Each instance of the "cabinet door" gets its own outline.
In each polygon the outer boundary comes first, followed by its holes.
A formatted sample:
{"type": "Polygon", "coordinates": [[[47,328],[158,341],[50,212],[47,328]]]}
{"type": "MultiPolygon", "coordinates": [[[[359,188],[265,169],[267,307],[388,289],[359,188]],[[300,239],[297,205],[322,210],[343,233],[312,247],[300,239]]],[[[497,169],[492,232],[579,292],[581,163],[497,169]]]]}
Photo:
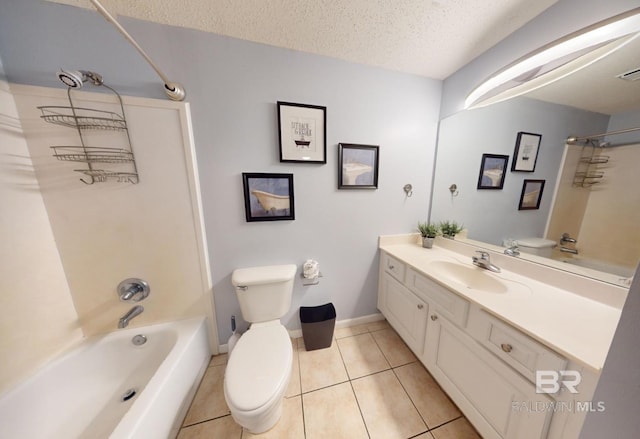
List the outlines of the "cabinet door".
{"type": "Polygon", "coordinates": [[[426,366],[442,387],[461,409],[484,438],[540,439],[545,437],[553,411],[553,401],[544,394],[536,394],[535,387],[525,379],[481,347],[471,338],[437,313],[431,312],[429,316],[425,352],[425,360],[426,366]]]}
{"type": "Polygon", "coordinates": [[[385,273],[382,278],[382,305],[381,310],[389,322],[416,355],[421,356],[423,351],[426,327],[426,322],[428,310],[428,305],[412,293],[403,285],[389,275],[385,273]]]}

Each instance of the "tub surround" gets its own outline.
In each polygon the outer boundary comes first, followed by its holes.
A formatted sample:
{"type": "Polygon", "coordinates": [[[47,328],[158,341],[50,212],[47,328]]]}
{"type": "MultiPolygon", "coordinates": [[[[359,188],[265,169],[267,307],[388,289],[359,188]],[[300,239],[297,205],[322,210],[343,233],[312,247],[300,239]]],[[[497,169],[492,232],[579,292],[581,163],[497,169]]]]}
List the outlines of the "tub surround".
{"type": "Polygon", "coordinates": [[[380,249],[406,263],[423,274],[457,293],[474,304],[504,320],[535,339],[568,357],[589,367],[596,372],[602,369],[620,316],[627,290],[623,288],[540,266],[515,258],[491,252],[492,262],[503,270],[496,275],[487,271],[487,275],[506,280],[505,285],[525,285],[529,287],[503,293],[492,293],[463,288],[444,277],[431,267],[434,261],[447,260],[472,267],[471,259],[476,247],[438,237],[433,249],[423,249],[418,241],[418,235],[407,235],[385,236],[380,238],[380,249]]]}
{"type": "Polygon", "coordinates": [[[16,106],[7,82],[0,81],[0,142],[2,149],[0,156],[0,203],[2,210],[0,225],[2,244],[0,251],[0,265],[2,273],[0,277],[0,359],[0,393],[23,380],[40,365],[79,341],[83,336],[67,282],[38,182],[36,178],[16,106]]]}
{"type": "Polygon", "coordinates": [[[389,322],[469,420],[485,439],[566,439],[579,437],[587,411],[602,410],[602,402],[592,400],[619,319],[626,289],[552,269],[499,253],[488,252],[492,263],[502,270],[496,273],[474,266],[471,258],[484,248],[438,237],[433,249],[422,248],[419,234],[379,237],[380,254],[378,307],[389,322]]]}

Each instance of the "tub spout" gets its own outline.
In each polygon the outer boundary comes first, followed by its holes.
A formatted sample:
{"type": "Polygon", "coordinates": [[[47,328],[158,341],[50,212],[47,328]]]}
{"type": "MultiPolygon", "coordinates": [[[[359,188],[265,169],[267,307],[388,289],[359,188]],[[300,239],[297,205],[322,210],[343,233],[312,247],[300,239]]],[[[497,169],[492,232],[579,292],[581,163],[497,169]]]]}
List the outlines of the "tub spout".
{"type": "Polygon", "coordinates": [[[130,321],[131,320],[143,312],[144,310],[143,306],[139,305],[132,307],[123,317],[119,319],[118,328],[123,328],[127,327],[130,321]]]}

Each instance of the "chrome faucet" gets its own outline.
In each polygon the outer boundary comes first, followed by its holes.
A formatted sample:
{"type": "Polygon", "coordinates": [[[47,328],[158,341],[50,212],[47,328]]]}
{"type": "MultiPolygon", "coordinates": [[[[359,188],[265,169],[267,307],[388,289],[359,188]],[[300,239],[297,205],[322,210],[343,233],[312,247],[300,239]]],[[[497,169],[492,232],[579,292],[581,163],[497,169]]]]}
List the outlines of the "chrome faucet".
{"type": "Polygon", "coordinates": [[[519,249],[517,245],[512,245],[512,246],[504,250],[504,254],[511,256],[516,257],[520,255],[520,253],[519,249]]]}
{"type": "Polygon", "coordinates": [[[482,251],[477,251],[475,252],[480,253],[480,257],[474,256],[473,255],[472,260],[473,264],[477,266],[488,270],[497,273],[498,273],[502,270],[500,268],[492,264],[490,260],[490,256],[488,252],[482,251]]]}
{"type": "Polygon", "coordinates": [[[135,305],[137,306],[132,307],[123,317],[119,319],[118,328],[123,328],[127,327],[130,321],[131,320],[142,313],[144,310],[143,306],[139,305],[135,305]]]}
{"type": "Polygon", "coordinates": [[[575,247],[576,242],[577,243],[576,239],[570,237],[569,233],[564,232],[561,236],[560,241],[560,251],[562,252],[574,254],[578,255],[578,251],[575,247]],[[573,246],[568,247],[564,245],[567,244],[573,244],[573,246]]]}

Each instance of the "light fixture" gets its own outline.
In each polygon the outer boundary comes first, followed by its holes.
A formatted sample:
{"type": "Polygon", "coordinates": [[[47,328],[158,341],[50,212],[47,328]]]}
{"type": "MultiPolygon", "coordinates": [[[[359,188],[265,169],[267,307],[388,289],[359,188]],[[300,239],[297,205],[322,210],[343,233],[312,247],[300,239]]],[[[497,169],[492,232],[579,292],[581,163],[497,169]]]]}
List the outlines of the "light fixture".
{"type": "Polygon", "coordinates": [[[556,81],[593,63],[615,51],[640,35],[640,8],[636,8],[625,13],[610,18],[568,35],[545,46],[519,59],[494,74],[470,93],[465,101],[464,108],[469,109],[488,105],[521,95],[556,81]]]}

